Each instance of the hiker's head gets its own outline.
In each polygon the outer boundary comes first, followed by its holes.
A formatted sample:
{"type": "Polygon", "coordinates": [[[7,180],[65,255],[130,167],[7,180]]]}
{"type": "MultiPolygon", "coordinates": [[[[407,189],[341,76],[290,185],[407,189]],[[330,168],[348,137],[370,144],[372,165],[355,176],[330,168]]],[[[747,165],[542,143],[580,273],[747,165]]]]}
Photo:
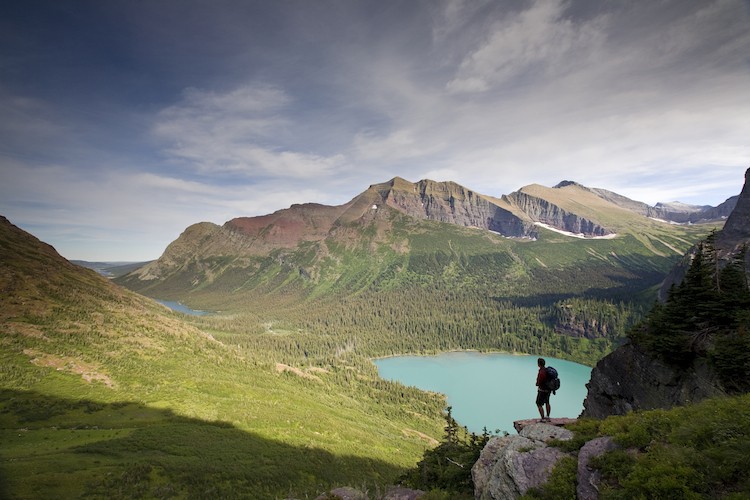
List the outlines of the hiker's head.
{"type": "Polygon", "coordinates": [[[538,358],[538,366],[540,367],[544,367],[546,363],[544,359],[542,358],[538,358]]]}

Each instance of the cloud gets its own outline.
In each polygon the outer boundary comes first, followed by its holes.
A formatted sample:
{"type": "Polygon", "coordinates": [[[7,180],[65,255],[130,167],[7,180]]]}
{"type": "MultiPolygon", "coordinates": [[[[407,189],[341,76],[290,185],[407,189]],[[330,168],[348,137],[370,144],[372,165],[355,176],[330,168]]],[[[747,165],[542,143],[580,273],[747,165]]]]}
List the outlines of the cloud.
{"type": "Polygon", "coordinates": [[[564,16],[568,3],[561,0],[537,0],[527,9],[516,14],[505,17],[492,25],[490,31],[478,47],[464,58],[454,79],[448,82],[447,89],[451,92],[481,92],[534,71],[538,77],[555,78],[560,71],[570,71],[589,58],[589,53],[596,50],[605,37],[603,32],[604,24],[598,19],[577,23],[564,16]]]}
{"type": "Polygon", "coordinates": [[[202,174],[239,174],[249,178],[268,175],[296,179],[330,175],[343,165],[344,157],[339,154],[328,156],[302,151],[295,151],[291,131],[297,127],[290,116],[293,100],[281,88],[265,85],[246,85],[221,93],[190,88],[184,91],[180,102],[161,111],[158,115],[153,129],[155,136],[165,144],[164,153],[168,159],[179,162],[202,174]]]}
{"type": "Polygon", "coordinates": [[[0,56],[12,66],[0,89],[0,211],[13,220],[33,225],[70,243],[68,256],[79,257],[107,235],[114,253],[139,240],[138,258],[155,256],[190,223],[206,220],[220,224],[233,217],[259,215],[304,202],[343,204],[371,184],[392,178],[452,180],[489,195],[506,194],[528,183],[552,185],[566,178],[652,203],[677,199],[684,202],[717,204],[739,190],[750,153],[750,11],[742,0],[665,0],[657,2],[625,2],[590,0],[451,0],[407,3],[392,9],[379,2],[321,2],[222,4],[223,9],[164,2],[144,10],[126,2],[83,13],[82,17],[28,16],[31,28],[17,31],[24,44],[0,44],[0,56]],[[72,32],[75,40],[48,56],[52,41],[72,32]],[[105,40],[90,26],[112,26],[105,40]]]}

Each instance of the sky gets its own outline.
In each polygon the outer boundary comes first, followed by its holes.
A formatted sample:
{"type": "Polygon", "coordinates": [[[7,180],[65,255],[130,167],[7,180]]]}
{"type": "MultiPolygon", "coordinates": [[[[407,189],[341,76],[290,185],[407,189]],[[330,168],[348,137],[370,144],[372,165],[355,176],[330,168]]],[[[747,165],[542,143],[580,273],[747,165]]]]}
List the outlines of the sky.
{"type": "Polygon", "coordinates": [[[565,179],[608,190],[651,204],[671,201],[714,206],[740,192],[750,160],[750,0],[234,0],[25,0],[0,3],[0,215],[55,247],[65,258],[95,261],[140,261],[154,259],[191,224],[206,221],[222,224],[233,217],[263,215],[300,203],[344,204],[371,185],[392,179],[453,181],[482,194],[501,196],[533,183],[552,186],[565,179]]]}

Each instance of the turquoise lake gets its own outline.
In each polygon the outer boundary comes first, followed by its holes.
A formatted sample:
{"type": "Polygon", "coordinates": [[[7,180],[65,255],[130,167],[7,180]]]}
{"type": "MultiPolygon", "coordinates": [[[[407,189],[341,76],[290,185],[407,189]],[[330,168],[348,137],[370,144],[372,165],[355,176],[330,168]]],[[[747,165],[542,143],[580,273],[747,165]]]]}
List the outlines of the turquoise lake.
{"type": "Polygon", "coordinates": [[[180,312],[186,314],[200,316],[208,314],[208,312],[199,310],[194,310],[178,302],[161,300],[156,299],[156,301],[163,305],[164,305],[177,312],[180,312]]]}
{"type": "MultiPolygon", "coordinates": [[[[406,385],[445,394],[455,419],[472,432],[480,434],[485,426],[490,433],[496,431],[514,433],[513,421],[539,417],[535,402],[536,394],[537,356],[517,355],[497,353],[453,352],[435,356],[407,356],[386,358],[374,360],[382,379],[398,381],[406,385]]],[[[578,417],[582,410],[591,368],[573,362],[551,358],[545,358],[547,365],[555,367],[558,371],[562,386],[557,394],[551,396],[552,417],[578,417]]]]}

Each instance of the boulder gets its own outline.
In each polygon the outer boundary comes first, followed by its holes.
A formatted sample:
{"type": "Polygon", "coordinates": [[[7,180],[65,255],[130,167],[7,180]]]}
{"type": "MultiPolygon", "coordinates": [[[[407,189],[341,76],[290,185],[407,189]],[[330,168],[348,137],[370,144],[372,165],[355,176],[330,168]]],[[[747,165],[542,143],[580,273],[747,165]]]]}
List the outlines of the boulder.
{"type": "Polygon", "coordinates": [[[668,365],[649,355],[632,343],[620,347],[598,362],[592,372],[581,417],[602,418],[612,415],[624,415],[631,411],[673,407],[697,402],[707,398],[725,394],[716,375],[710,368],[705,360],[698,359],[692,366],[681,368],[668,365]]]}
{"type": "Polygon", "coordinates": [[[400,487],[391,487],[386,493],[383,497],[383,500],[415,500],[420,498],[425,495],[425,492],[420,490],[416,490],[400,487]]]}
{"type": "Polygon", "coordinates": [[[317,497],[316,500],[328,500],[332,499],[341,500],[368,500],[368,495],[352,487],[340,487],[332,490],[317,497]]]}
{"type": "MultiPolygon", "coordinates": [[[[530,419],[520,420],[514,421],[513,425],[516,431],[520,434],[525,427],[539,423],[543,423],[537,418],[535,419],[530,419]]],[[[559,427],[574,423],[578,420],[577,419],[564,417],[565,418],[552,418],[543,422],[548,425],[557,426],[559,427]]]]}
{"type": "Polygon", "coordinates": [[[547,423],[534,423],[523,428],[522,435],[495,437],[490,440],[482,451],[479,459],[472,468],[472,476],[475,488],[475,499],[501,499],[518,498],[532,488],[538,487],[546,483],[555,464],[566,454],[557,448],[547,447],[545,443],[551,439],[569,439],[573,436],[569,431],[547,423]]]}
{"type": "Polygon", "coordinates": [[[599,496],[600,472],[593,470],[589,467],[591,458],[599,456],[609,451],[616,450],[617,446],[609,435],[588,441],[579,451],[577,473],[577,500],[597,500],[599,496]]]}

